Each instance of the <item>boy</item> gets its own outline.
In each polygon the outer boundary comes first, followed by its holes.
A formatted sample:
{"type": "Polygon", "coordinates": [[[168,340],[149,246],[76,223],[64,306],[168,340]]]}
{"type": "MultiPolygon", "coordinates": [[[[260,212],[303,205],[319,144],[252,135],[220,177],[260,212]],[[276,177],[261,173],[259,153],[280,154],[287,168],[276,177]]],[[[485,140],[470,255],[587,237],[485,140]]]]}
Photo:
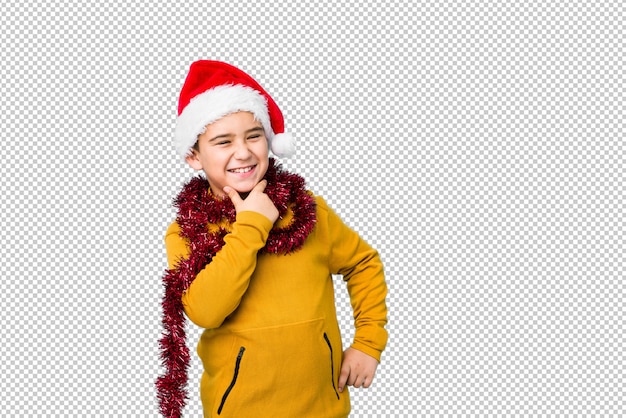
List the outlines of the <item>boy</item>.
{"type": "Polygon", "coordinates": [[[347,417],[351,408],[346,386],[369,388],[387,340],[385,299],[387,290],[379,254],[343,223],[322,198],[309,193],[301,176],[284,171],[269,155],[290,156],[295,151],[289,135],[285,133],[282,113],[268,93],[246,73],[223,62],[199,61],[192,64],[180,94],[175,138],[177,151],[193,169],[204,172],[205,178],[198,176],[185,185],[175,201],[179,214],[165,234],[169,268],[164,277],[162,359],[167,372],[157,380],[161,413],[167,417],[179,417],[185,402],[189,353],[185,339],[185,316],[205,329],[196,348],[204,368],[200,386],[204,417],[330,417],[347,417]],[[354,343],[343,354],[334,301],[332,274],[344,275],[356,319],[354,343]]]}

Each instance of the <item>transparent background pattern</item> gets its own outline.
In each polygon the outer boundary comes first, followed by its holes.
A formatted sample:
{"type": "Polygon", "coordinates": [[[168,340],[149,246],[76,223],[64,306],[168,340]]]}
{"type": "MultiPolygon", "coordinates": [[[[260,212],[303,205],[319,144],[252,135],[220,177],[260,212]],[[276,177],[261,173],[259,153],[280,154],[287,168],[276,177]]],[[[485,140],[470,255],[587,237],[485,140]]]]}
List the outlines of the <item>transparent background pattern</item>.
{"type": "MultiPolygon", "coordinates": [[[[158,417],[154,381],[160,371],[157,341],[160,334],[161,275],[167,264],[162,235],[174,216],[171,200],[193,172],[176,156],[172,143],[178,93],[190,63],[198,59],[223,59],[252,73],[271,93],[285,113],[287,128],[298,139],[298,155],[283,164],[306,177],[311,189],[324,196],[337,212],[382,254],[389,284],[390,340],[372,389],[353,391],[353,417],[625,416],[625,278],[624,3],[617,1],[485,1],[219,2],[60,1],[50,2],[3,2],[0,8],[0,152],[0,245],[1,255],[0,306],[0,416],[107,416],[158,417]]],[[[200,364],[193,356],[187,417],[201,415],[198,387],[200,364]]],[[[347,345],[352,334],[349,300],[336,277],[340,322],[347,345]]],[[[200,331],[190,326],[192,353],[200,331]]]]}

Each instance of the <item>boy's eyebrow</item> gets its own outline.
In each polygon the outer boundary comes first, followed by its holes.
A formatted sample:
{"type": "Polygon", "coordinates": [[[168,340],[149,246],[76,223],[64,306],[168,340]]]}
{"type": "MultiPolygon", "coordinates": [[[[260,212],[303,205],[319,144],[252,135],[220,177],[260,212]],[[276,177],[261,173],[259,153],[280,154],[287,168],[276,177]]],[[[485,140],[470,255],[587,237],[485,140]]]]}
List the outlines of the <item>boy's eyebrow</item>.
{"type": "MultiPolygon", "coordinates": [[[[208,142],[212,142],[217,140],[234,136],[234,134],[230,133],[224,133],[226,134],[221,134],[209,139],[208,142]]],[[[251,133],[259,131],[263,132],[264,130],[263,126],[259,126],[246,130],[245,133],[247,135],[251,133]]]]}
{"type": "Polygon", "coordinates": [[[247,130],[245,133],[248,134],[259,131],[264,132],[264,128],[262,126],[258,126],[247,130]]]}

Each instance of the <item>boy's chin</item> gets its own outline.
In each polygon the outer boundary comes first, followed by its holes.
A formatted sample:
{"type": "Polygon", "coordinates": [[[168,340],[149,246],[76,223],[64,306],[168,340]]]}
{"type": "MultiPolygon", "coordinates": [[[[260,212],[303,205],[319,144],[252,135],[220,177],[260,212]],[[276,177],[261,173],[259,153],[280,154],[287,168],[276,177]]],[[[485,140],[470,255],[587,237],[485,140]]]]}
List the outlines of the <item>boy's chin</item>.
{"type": "Polygon", "coordinates": [[[249,194],[252,191],[253,187],[246,187],[242,188],[235,188],[235,189],[242,199],[246,200],[245,199],[249,194]]]}

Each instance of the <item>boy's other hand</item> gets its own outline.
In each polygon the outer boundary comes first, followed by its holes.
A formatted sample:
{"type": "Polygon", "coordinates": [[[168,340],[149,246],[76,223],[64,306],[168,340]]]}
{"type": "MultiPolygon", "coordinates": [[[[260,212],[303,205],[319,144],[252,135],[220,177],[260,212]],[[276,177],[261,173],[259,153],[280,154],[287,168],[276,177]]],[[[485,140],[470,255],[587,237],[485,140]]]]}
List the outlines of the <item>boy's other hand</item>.
{"type": "Polygon", "coordinates": [[[356,388],[362,387],[369,388],[373,380],[379,362],[374,358],[358,350],[351,348],[347,348],[344,353],[338,384],[338,388],[339,392],[343,392],[345,385],[352,386],[356,388]]]}
{"type": "Polygon", "coordinates": [[[237,191],[228,186],[224,187],[224,191],[231,200],[237,213],[245,211],[251,211],[259,213],[269,219],[273,223],[278,219],[279,213],[275,206],[267,194],[263,193],[267,184],[267,180],[262,180],[251,190],[246,198],[242,199],[237,191]]]}

